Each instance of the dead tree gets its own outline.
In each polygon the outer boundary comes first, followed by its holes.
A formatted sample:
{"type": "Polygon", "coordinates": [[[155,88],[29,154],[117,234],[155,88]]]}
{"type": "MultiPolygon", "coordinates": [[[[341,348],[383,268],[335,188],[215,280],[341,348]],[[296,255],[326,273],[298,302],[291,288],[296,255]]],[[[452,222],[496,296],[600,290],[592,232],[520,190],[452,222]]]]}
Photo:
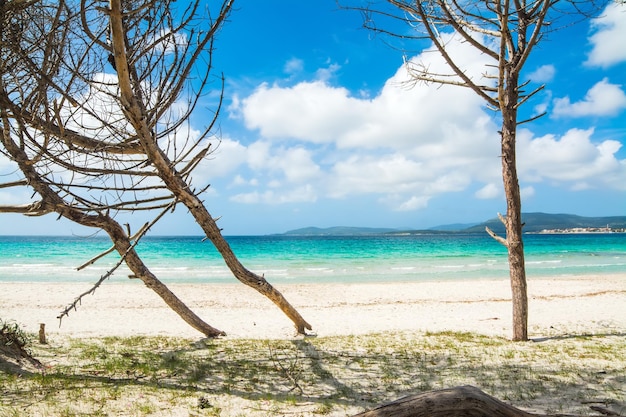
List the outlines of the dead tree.
{"type": "Polygon", "coordinates": [[[539,87],[531,91],[526,91],[529,81],[520,80],[520,75],[532,51],[542,40],[546,32],[555,30],[559,24],[556,20],[560,17],[565,20],[561,26],[586,18],[600,10],[595,1],[570,0],[563,2],[556,0],[490,0],[476,1],[438,0],[421,1],[403,0],[387,0],[378,2],[372,1],[366,6],[349,6],[364,13],[364,26],[371,31],[401,39],[406,42],[429,40],[445,62],[448,72],[434,72],[426,63],[407,60],[406,64],[412,82],[455,86],[469,88],[484,100],[488,108],[499,112],[501,127],[500,131],[501,147],[502,175],[507,207],[506,216],[500,216],[505,226],[506,238],[502,238],[488,229],[487,232],[507,248],[512,294],[513,320],[513,341],[528,341],[528,302],[521,215],[522,211],[516,160],[516,134],[518,126],[542,116],[538,115],[526,120],[518,120],[518,109],[544,86],[539,87]],[[457,59],[449,46],[451,33],[481,53],[487,61],[481,76],[472,75],[457,59]]]}
{"type": "MultiPolygon", "coordinates": [[[[143,42],[131,42],[127,35],[133,26],[146,19],[153,21],[160,18],[163,11],[157,5],[154,10],[141,11],[145,6],[141,3],[134,4],[120,0],[110,0],[110,8],[107,12],[110,18],[110,32],[113,55],[119,83],[118,100],[125,117],[130,123],[150,163],[154,165],[157,175],[181,203],[185,205],[198,224],[220,253],[234,276],[243,283],[255,289],[275,303],[294,323],[298,333],[303,333],[311,327],[277,290],[263,277],[249,271],[241,264],[224,238],[217,224],[187,180],[189,168],[186,164],[177,169],[177,162],[181,162],[179,155],[169,156],[159,141],[159,135],[155,128],[159,121],[158,115],[151,108],[150,100],[154,93],[147,96],[144,92],[143,81],[153,73],[170,71],[168,60],[156,59],[148,59],[150,71],[146,73],[133,57],[142,52],[143,42]]],[[[174,62],[183,61],[182,75],[191,70],[196,58],[178,52],[178,47],[173,46],[174,62]]],[[[170,86],[169,97],[175,98],[186,84],[178,83],[170,86]]],[[[209,149],[205,148],[190,158],[191,162],[199,161],[209,149]]],[[[220,21],[225,18],[233,2],[227,2],[220,14],[220,21]]],[[[213,39],[203,35],[200,45],[213,39]]],[[[176,38],[169,42],[176,45],[176,38]]],[[[199,140],[190,147],[198,146],[199,140]]],[[[181,76],[182,80],[186,82],[185,77],[181,76]]],[[[159,33],[152,30],[154,35],[159,33]]]]}
{"type": "Polygon", "coordinates": [[[212,131],[219,109],[219,102],[213,118],[198,135],[192,135],[188,120],[199,99],[207,90],[210,78],[213,40],[232,8],[232,0],[222,3],[214,16],[197,1],[178,6],[183,10],[173,10],[174,1],[110,1],[8,2],[0,1],[0,48],[3,58],[0,68],[0,112],[2,128],[2,154],[15,164],[21,176],[3,186],[28,187],[40,198],[36,201],[10,207],[0,207],[0,211],[36,215],[54,213],[85,226],[103,230],[109,235],[115,248],[134,275],[161,296],[187,322],[207,336],[224,334],[201,321],[151,273],[137,253],[130,231],[123,228],[117,218],[132,223],[136,212],[158,212],[157,219],[180,203],[186,205],[218,249],[237,278],[271,298],[293,321],[300,333],[310,327],[280,293],[262,278],[248,271],[240,264],[200,199],[200,195],[208,186],[197,189],[191,184],[191,173],[210,154],[212,131]]]}
{"type": "MultiPolygon", "coordinates": [[[[535,414],[526,412],[505,403],[472,386],[461,386],[452,388],[432,391],[407,396],[387,404],[382,405],[372,410],[355,415],[354,417],[491,417],[495,416],[504,417],[577,417],[572,415],[556,414],[535,414]]],[[[618,414],[600,407],[594,407],[595,410],[607,415],[617,416],[618,414]]]]}

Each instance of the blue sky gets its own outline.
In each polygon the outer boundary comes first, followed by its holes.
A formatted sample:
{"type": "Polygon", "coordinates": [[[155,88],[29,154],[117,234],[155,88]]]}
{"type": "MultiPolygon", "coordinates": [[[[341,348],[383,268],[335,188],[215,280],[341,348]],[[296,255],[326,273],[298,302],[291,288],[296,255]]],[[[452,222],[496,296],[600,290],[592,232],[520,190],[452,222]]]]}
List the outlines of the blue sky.
{"type": "MultiPolygon", "coordinates": [[[[408,84],[403,58],[438,68],[438,54],[428,53],[429,43],[414,45],[414,53],[406,55],[388,46],[384,40],[361,28],[362,18],[358,12],[338,10],[334,0],[310,2],[242,0],[217,39],[213,68],[226,76],[225,103],[221,113],[218,150],[199,169],[193,179],[198,183],[212,183],[204,202],[227,235],[270,234],[308,226],[357,226],[407,228],[426,228],[442,224],[480,222],[506,210],[502,187],[497,115],[485,108],[484,102],[468,89],[408,84]]],[[[532,54],[523,77],[534,87],[544,83],[547,87],[521,109],[521,118],[547,111],[540,120],[521,126],[518,135],[518,165],[524,212],[570,213],[586,216],[626,215],[626,47],[626,7],[610,4],[601,17],[550,34],[532,54]]],[[[0,218],[0,234],[85,234],[85,230],[51,216],[36,219],[6,214],[0,218]]],[[[182,206],[158,225],[154,234],[202,234],[182,206]]],[[[451,44],[460,61],[478,76],[484,69],[484,58],[451,39],[451,44]]],[[[191,125],[200,131],[214,104],[214,94],[208,94],[194,118],[191,125]]],[[[0,205],[15,201],[16,196],[0,189],[0,205]]]]}

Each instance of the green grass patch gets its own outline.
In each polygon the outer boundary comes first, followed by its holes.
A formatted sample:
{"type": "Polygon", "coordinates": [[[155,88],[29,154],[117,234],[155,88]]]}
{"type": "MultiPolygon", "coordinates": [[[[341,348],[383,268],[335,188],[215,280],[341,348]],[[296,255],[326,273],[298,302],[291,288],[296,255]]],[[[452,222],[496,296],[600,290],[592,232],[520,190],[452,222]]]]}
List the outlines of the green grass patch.
{"type": "Polygon", "coordinates": [[[0,417],[19,415],[64,416],[102,416],[107,415],[142,416],[172,415],[207,416],[261,416],[289,414],[294,416],[349,415],[408,394],[461,385],[472,385],[517,407],[544,412],[590,414],[589,403],[599,403],[625,413],[626,339],[621,335],[603,335],[579,337],[557,337],[540,342],[514,343],[501,338],[454,332],[429,333],[388,333],[358,336],[307,338],[292,340],[213,340],[197,341],[177,338],[147,337],[49,340],[49,345],[32,345],[31,352],[45,364],[45,369],[20,373],[0,371],[0,417]]]}

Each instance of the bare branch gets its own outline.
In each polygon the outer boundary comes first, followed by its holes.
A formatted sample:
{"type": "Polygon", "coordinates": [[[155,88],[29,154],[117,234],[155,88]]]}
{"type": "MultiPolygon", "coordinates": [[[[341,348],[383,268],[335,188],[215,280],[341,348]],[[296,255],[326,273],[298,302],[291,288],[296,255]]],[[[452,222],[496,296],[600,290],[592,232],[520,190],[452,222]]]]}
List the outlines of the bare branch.
{"type": "Polygon", "coordinates": [[[518,126],[522,124],[528,123],[538,119],[546,115],[547,113],[548,112],[543,112],[533,117],[520,121],[516,122],[518,126]]]}
{"type": "Polygon", "coordinates": [[[0,183],[0,188],[7,188],[19,186],[23,186],[28,185],[28,182],[25,180],[18,180],[20,181],[16,181],[7,183],[0,183]]]}
{"type": "MultiPolygon", "coordinates": [[[[104,274],[100,278],[90,289],[82,293],[57,316],[60,325],[63,317],[68,316],[71,310],[76,310],[77,305],[81,303],[83,298],[88,295],[93,294],[101,285],[108,278],[124,263],[128,254],[132,252],[142,237],[148,232],[150,228],[160,220],[176,203],[174,200],[171,204],[150,222],[145,224],[131,239],[133,242],[115,265],[104,274]]],[[[115,244],[113,247],[93,258],[86,263],[78,267],[77,270],[80,270],[94,263],[99,259],[105,256],[115,250],[115,244]]]]}
{"type": "Polygon", "coordinates": [[[508,243],[506,239],[498,235],[494,232],[488,227],[485,228],[485,229],[488,234],[497,241],[506,247],[508,247],[508,243]]]}
{"type": "Polygon", "coordinates": [[[34,217],[38,216],[42,216],[50,213],[54,211],[51,208],[46,206],[43,202],[36,202],[31,204],[19,205],[0,205],[0,213],[14,213],[21,214],[34,217]]]}
{"type": "MultiPolygon", "coordinates": [[[[2,153],[10,158],[24,174],[25,183],[46,203],[45,208],[85,226],[103,229],[133,274],[154,290],[191,325],[208,336],[224,334],[201,321],[151,273],[134,250],[131,237],[114,218],[121,212],[161,209],[164,213],[180,202],[186,206],[225,259],[236,278],[272,299],[292,320],[301,334],[311,327],[287,301],[265,279],[247,270],[237,259],[199,197],[208,186],[198,192],[191,182],[192,174],[213,148],[209,139],[223,101],[224,77],[214,77],[221,82],[220,100],[207,127],[197,135],[186,135],[183,131],[212,78],[212,56],[215,34],[223,26],[233,7],[233,0],[208,4],[195,0],[173,8],[171,0],[142,2],[114,0],[107,2],[81,0],[70,4],[62,0],[57,4],[51,2],[49,8],[34,8],[28,11],[38,15],[40,24],[24,32],[18,42],[0,42],[3,59],[0,63],[0,109],[2,120],[2,153]]],[[[82,295],[60,315],[65,315],[81,301],[82,295]]]]}

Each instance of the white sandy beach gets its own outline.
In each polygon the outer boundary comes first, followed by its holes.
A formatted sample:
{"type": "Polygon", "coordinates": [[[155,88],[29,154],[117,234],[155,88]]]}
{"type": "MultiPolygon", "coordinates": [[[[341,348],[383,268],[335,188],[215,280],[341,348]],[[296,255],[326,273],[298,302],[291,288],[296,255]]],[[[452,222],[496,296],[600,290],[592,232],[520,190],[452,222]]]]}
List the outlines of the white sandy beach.
{"type": "MultiPolygon", "coordinates": [[[[362,334],[386,331],[470,331],[488,335],[511,336],[511,309],[509,284],[507,280],[491,281],[484,280],[411,283],[338,284],[292,284],[276,286],[313,327],[313,332],[319,336],[362,334]]],[[[18,283],[0,283],[0,319],[18,321],[27,331],[37,332],[40,323],[45,323],[48,337],[57,334],[79,337],[146,335],[180,336],[194,338],[203,336],[172,312],[157,295],[137,281],[125,283],[107,282],[92,295],[86,296],[82,304],[59,324],[58,315],[78,294],[88,289],[90,284],[18,283]]],[[[529,279],[529,337],[535,338],[562,333],[584,333],[622,332],[626,330],[626,275],[618,275],[529,279]]],[[[293,326],[287,317],[265,297],[234,280],[233,284],[226,285],[170,284],[170,289],[209,324],[227,333],[229,338],[291,338],[296,336],[293,326]]]]}

